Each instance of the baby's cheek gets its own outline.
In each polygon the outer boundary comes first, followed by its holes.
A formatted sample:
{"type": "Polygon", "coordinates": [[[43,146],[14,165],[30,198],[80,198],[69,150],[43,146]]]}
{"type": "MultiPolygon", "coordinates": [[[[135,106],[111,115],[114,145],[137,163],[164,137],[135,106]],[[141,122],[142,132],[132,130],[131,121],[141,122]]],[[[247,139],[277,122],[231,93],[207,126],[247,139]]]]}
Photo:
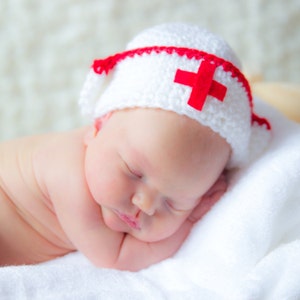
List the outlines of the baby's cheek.
{"type": "Polygon", "coordinates": [[[100,205],[102,206],[102,205],[113,208],[118,208],[122,201],[123,202],[128,200],[128,186],[121,180],[117,180],[113,178],[109,179],[110,178],[106,178],[98,181],[93,184],[93,186],[92,191],[91,191],[95,201],[100,205]]]}
{"type": "Polygon", "coordinates": [[[104,207],[102,209],[102,215],[104,223],[107,227],[114,231],[121,232],[122,232],[126,231],[127,227],[117,216],[113,211],[104,207]]]}
{"type": "Polygon", "coordinates": [[[183,214],[178,214],[169,218],[167,222],[166,221],[164,225],[162,228],[162,234],[164,237],[165,238],[170,236],[174,234],[182,227],[184,222],[186,221],[189,216],[189,214],[187,213],[181,213],[183,214]]]}

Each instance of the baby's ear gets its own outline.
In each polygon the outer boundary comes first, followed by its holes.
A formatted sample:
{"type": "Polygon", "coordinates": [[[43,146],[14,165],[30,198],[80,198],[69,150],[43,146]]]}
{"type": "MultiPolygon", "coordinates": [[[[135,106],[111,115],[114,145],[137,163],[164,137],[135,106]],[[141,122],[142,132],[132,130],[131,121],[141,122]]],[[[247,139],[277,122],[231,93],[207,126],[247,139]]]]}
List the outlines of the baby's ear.
{"type": "Polygon", "coordinates": [[[94,125],[89,127],[84,138],[84,144],[87,145],[88,145],[89,142],[96,137],[98,133],[102,128],[107,121],[108,121],[112,114],[112,112],[111,112],[107,114],[99,118],[98,118],[94,121],[94,125]]]}

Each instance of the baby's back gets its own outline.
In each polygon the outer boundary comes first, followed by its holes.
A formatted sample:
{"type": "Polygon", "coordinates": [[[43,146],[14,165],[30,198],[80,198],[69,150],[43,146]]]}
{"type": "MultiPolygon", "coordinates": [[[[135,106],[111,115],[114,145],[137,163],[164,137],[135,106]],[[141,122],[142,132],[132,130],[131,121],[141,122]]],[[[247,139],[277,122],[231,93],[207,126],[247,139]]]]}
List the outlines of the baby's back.
{"type": "MultiPolygon", "coordinates": [[[[43,180],[37,172],[35,156],[49,139],[49,136],[35,136],[5,142],[0,145],[0,265],[25,264],[35,263],[45,261],[72,251],[66,246],[64,234],[59,224],[52,206],[46,191],[42,185],[43,180]]],[[[51,155],[47,159],[51,161],[51,155]]]]}

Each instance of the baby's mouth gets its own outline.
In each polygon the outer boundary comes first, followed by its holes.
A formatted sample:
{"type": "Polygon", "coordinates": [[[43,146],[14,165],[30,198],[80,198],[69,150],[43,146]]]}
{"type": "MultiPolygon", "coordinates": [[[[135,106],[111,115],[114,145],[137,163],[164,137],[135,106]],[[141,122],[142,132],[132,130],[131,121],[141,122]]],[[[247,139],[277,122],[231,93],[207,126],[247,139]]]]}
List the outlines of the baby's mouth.
{"type": "Polygon", "coordinates": [[[117,210],[114,210],[115,212],[122,221],[127,224],[130,228],[138,230],[142,229],[141,228],[138,219],[136,217],[132,216],[122,213],[117,210]]]}

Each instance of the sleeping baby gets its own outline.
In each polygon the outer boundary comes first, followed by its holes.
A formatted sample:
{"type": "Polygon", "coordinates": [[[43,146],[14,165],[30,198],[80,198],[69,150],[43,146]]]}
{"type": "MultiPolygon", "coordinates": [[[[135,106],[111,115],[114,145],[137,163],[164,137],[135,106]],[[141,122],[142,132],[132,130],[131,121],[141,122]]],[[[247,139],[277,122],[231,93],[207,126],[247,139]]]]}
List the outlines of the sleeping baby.
{"type": "Polygon", "coordinates": [[[129,43],[125,51],[101,60],[95,60],[82,90],[80,104],[83,113],[90,115],[93,120],[92,125],[72,131],[21,138],[0,144],[0,265],[32,264],[47,261],[74,251],[80,251],[97,267],[137,271],[174,255],[187,237],[194,224],[220,199],[227,187],[226,170],[247,164],[264,150],[270,138],[270,123],[254,113],[251,93],[248,82],[241,72],[237,58],[227,44],[220,38],[207,31],[192,25],[176,23],[157,26],[142,32],[129,43]]]}

